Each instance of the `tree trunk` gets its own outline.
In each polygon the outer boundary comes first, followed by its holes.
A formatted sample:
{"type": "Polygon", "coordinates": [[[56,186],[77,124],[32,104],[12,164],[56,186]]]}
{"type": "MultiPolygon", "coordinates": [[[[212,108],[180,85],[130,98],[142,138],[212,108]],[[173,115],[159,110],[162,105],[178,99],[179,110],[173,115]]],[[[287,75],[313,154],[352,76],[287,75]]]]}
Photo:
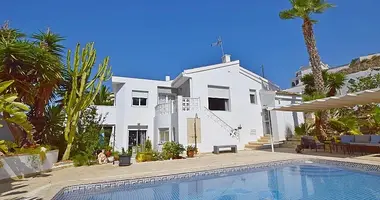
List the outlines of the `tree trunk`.
{"type": "MultiPolygon", "coordinates": [[[[321,60],[318,51],[316,47],[316,42],[314,36],[313,29],[313,25],[312,21],[308,18],[304,18],[304,22],[302,26],[304,38],[307,49],[309,55],[309,59],[311,66],[314,79],[315,88],[318,93],[321,94],[325,94],[324,80],[323,79],[321,64],[321,60]]],[[[316,132],[318,136],[327,137],[327,135],[325,131],[327,126],[326,127],[327,119],[327,113],[326,111],[322,111],[320,116],[320,120],[319,123],[316,123],[316,132]]]]}
{"type": "Polygon", "coordinates": [[[62,158],[63,161],[65,161],[69,159],[70,157],[71,150],[72,144],[73,143],[68,143],[66,149],[62,158]]]}
{"type": "Polygon", "coordinates": [[[35,142],[39,144],[43,143],[44,137],[42,134],[42,132],[46,125],[45,112],[45,108],[48,103],[50,98],[52,95],[55,83],[51,84],[41,84],[40,88],[38,89],[37,94],[34,99],[34,102],[32,110],[31,110],[29,118],[34,127],[33,138],[35,142]]]}

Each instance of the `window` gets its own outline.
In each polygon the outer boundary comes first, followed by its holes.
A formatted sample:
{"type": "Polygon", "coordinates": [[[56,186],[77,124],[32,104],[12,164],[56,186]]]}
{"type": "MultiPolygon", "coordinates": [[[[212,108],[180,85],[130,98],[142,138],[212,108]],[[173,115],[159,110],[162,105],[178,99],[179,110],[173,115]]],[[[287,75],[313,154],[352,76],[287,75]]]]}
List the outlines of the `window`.
{"type": "Polygon", "coordinates": [[[229,111],[229,104],[228,99],[214,98],[208,98],[209,108],[209,110],[222,111],[229,111]]]}
{"type": "Polygon", "coordinates": [[[229,89],[228,87],[212,86],[208,86],[208,105],[210,110],[223,111],[229,111],[230,109],[230,102],[229,89]]]}
{"type": "Polygon", "coordinates": [[[159,140],[160,144],[164,144],[164,143],[169,141],[169,129],[167,128],[161,128],[163,129],[159,129],[159,140]]]}
{"type": "Polygon", "coordinates": [[[135,106],[147,106],[148,92],[146,91],[132,91],[132,105],[135,106]]]}
{"type": "Polygon", "coordinates": [[[250,103],[253,104],[257,104],[256,99],[256,95],[257,97],[256,92],[256,90],[250,89],[250,103]]]}

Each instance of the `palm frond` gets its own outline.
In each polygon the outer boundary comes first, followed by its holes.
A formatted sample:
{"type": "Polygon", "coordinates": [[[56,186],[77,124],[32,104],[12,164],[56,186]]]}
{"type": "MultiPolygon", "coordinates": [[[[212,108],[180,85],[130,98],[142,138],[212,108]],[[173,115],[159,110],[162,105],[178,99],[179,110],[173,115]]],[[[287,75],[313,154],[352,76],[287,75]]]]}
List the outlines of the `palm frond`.
{"type": "Polygon", "coordinates": [[[281,11],[279,15],[281,19],[291,19],[298,18],[307,19],[311,20],[312,23],[316,23],[318,21],[311,19],[311,15],[314,14],[318,14],[322,13],[328,9],[334,7],[334,5],[326,2],[325,0],[289,0],[291,4],[292,8],[287,10],[281,11]]]}
{"type": "Polygon", "coordinates": [[[64,50],[64,47],[60,42],[64,41],[64,38],[58,34],[51,32],[49,28],[46,32],[39,31],[41,32],[32,35],[32,38],[36,40],[37,43],[43,47],[46,47],[49,53],[53,54],[54,56],[61,57],[64,50]]]}

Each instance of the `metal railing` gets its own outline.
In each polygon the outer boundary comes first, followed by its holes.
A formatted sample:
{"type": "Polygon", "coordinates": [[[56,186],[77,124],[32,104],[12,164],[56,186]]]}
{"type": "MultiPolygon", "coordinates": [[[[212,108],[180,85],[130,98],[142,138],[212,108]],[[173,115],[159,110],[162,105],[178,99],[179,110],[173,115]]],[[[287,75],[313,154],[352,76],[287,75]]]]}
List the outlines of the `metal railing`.
{"type": "Polygon", "coordinates": [[[218,124],[229,133],[231,137],[236,138],[238,141],[239,139],[239,130],[237,129],[235,129],[228,124],[214,113],[211,111],[206,107],[204,107],[204,110],[207,116],[211,119],[218,124]]]}

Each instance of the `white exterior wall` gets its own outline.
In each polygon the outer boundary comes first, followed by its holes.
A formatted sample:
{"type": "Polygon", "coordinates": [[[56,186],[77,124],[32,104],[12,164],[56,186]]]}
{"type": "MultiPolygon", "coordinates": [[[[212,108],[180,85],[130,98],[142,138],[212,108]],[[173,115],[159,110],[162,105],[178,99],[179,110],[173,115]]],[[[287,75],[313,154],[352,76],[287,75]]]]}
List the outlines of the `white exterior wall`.
{"type": "Polygon", "coordinates": [[[114,106],[108,106],[98,105],[96,106],[97,110],[97,113],[98,115],[102,115],[102,117],[105,117],[105,122],[104,120],[103,124],[108,125],[115,125],[116,123],[116,107],[114,106]]]}
{"type": "Polygon", "coordinates": [[[161,81],[141,79],[118,77],[113,77],[111,81],[122,84],[121,88],[117,91],[116,96],[116,131],[115,129],[116,137],[116,141],[115,148],[119,150],[123,147],[128,148],[128,126],[130,125],[137,126],[138,122],[142,126],[148,126],[146,136],[153,140],[154,140],[154,123],[155,109],[154,109],[157,104],[158,97],[157,96],[157,87],[160,86],[166,87],[170,87],[170,81],[161,81]],[[144,91],[148,91],[148,95],[147,106],[143,107],[137,106],[132,106],[132,90],[144,91]]]}
{"type": "Polygon", "coordinates": [[[193,97],[200,97],[201,105],[201,109],[208,108],[208,85],[217,86],[229,87],[230,93],[230,111],[211,111],[214,113],[232,127],[237,128],[240,124],[242,128],[240,131],[240,142],[230,136],[229,132],[224,129],[206,116],[203,111],[200,116],[201,122],[202,142],[199,146],[200,150],[204,152],[211,152],[214,145],[229,145],[234,144],[238,145],[238,149],[243,149],[245,144],[249,141],[256,141],[259,137],[263,135],[263,131],[261,113],[261,108],[259,95],[259,91],[262,87],[262,83],[257,80],[253,80],[242,74],[240,70],[239,62],[230,62],[230,66],[216,69],[189,74],[192,80],[192,87],[193,97]],[[251,104],[249,96],[250,92],[249,89],[255,89],[257,97],[257,104],[251,104]],[[252,129],[256,129],[256,135],[249,135],[252,129]]]}
{"type": "MultiPolygon", "coordinates": [[[[276,111],[272,111],[272,124],[276,123],[278,125],[276,126],[272,126],[273,128],[273,133],[274,141],[282,141],[286,139],[287,134],[295,135],[294,134],[294,128],[302,123],[304,123],[304,116],[302,112],[290,112],[276,111]]],[[[283,106],[295,103],[299,103],[303,100],[302,99],[301,97],[297,97],[293,95],[276,95],[275,107],[276,106],[283,106]]]]}
{"type": "MultiPolygon", "coordinates": [[[[263,89],[263,85],[268,85],[268,81],[239,66],[239,61],[234,61],[215,65],[186,70],[173,81],[160,81],[118,77],[113,77],[113,88],[115,92],[116,105],[109,108],[99,107],[99,113],[115,112],[107,115],[111,118],[107,122],[115,122],[116,142],[115,149],[128,148],[128,126],[137,126],[138,122],[142,126],[147,126],[147,135],[152,141],[154,147],[159,149],[159,128],[169,128],[169,140],[174,140],[186,146],[188,145],[187,130],[187,118],[194,118],[196,113],[200,119],[201,132],[200,141],[197,145],[200,152],[211,152],[214,145],[237,145],[239,149],[244,149],[245,144],[251,141],[256,141],[263,135],[262,109],[259,90],[263,89]],[[229,129],[222,126],[211,117],[208,108],[208,86],[220,86],[229,88],[229,111],[210,111],[233,129],[241,128],[239,131],[239,139],[231,136],[229,129]],[[163,104],[157,105],[158,101],[157,87],[166,87],[177,88],[179,94],[176,100],[164,105],[163,104]],[[140,107],[132,106],[132,90],[148,92],[147,107],[140,107]],[[199,103],[197,109],[192,109],[188,111],[182,111],[182,100],[189,97],[192,98],[199,98],[199,103]],[[256,90],[256,105],[250,102],[251,90],[256,90]],[[173,138],[173,127],[175,130],[175,135],[173,138]]],[[[281,121],[281,123],[272,123],[272,126],[284,126],[274,128],[274,132],[278,133],[277,141],[285,138],[285,128],[292,121],[284,122],[278,119],[283,118],[288,118],[287,114],[280,114],[271,117],[276,121],[281,121]]]]}

